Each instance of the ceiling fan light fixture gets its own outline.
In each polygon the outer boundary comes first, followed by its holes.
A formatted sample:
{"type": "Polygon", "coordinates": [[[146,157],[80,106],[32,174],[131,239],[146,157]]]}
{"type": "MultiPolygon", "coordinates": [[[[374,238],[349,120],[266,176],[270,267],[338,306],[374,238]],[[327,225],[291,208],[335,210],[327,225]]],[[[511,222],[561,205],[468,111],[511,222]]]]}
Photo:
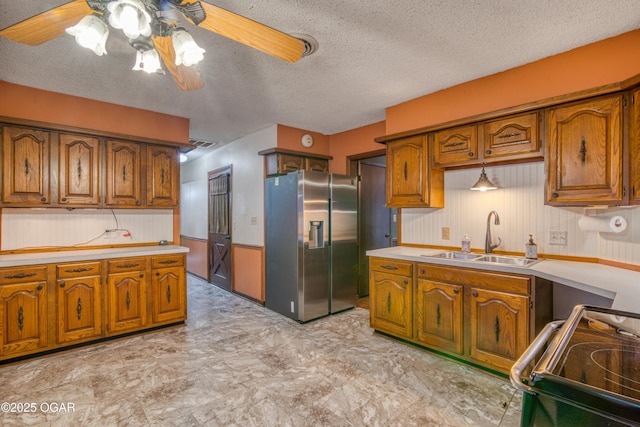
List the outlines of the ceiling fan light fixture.
{"type": "Polygon", "coordinates": [[[142,35],[147,37],[151,35],[151,26],[152,18],[145,6],[140,0],[117,0],[107,4],[107,9],[110,11],[109,20],[110,25],[117,29],[122,29],[127,37],[134,39],[142,35]]]}
{"type": "Polygon", "coordinates": [[[132,70],[137,71],[143,71],[147,73],[161,73],[163,70],[161,66],[160,59],[158,53],[155,49],[151,49],[146,51],[138,51],[137,53],[136,62],[132,70]]]}
{"type": "Polygon", "coordinates": [[[172,41],[175,52],[175,64],[178,65],[190,66],[200,62],[204,58],[203,54],[205,50],[199,47],[195,42],[190,34],[186,30],[178,28],[172,34],[172,41]]]}
{"type": "Polygon", "coordinates": [[[81,46],[92,50],[96,55],[101,56],[106,53],[106,43],[109,33],[108,27],[104,21],[95,15],[87,15],[74,26],[66,29],[67,33],[75,37],[76,42],[81,46]]]}

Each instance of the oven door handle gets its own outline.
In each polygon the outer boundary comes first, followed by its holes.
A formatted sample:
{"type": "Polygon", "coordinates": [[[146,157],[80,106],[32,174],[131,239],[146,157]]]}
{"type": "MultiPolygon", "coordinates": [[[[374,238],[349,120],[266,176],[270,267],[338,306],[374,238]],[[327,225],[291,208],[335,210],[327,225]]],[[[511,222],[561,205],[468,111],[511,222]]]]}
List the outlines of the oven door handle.
{"type": "Polygon", "coordinates": [[[512,367],[510,371],[510,380],[513,386],[523,392],[536,395],[536,393],[533,388],[522,382],[522,374],[533,361],[536,356],[541,352],[554,332],[562,326],[566,322],[563,320],[548,323],[529,346],[512,367]]]}

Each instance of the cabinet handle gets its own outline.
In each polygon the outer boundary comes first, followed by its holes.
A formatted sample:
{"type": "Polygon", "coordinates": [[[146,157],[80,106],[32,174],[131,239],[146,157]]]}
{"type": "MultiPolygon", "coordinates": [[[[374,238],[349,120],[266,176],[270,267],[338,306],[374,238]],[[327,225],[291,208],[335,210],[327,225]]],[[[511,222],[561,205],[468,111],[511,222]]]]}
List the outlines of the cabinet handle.
{"type": "Polygon", "coordinates": [[[474,155],[474,153],[473,152],[469,152],[468,155],[469,157],[473,157],[474,155]]]}
{"type": "Polygon", "coordinates": [[[28,177],[30,170],[32,167],[31,163],[30,163],[28,158],[25,158],[24,163],[24,175],[28,177]]]}
{"type": "Polygon", "coordinates": [[[77,178],[79,182],[82,180],[82,163],[80,159],[78,159],[77,164],[77,178]]]}
{"type": "Polygon", "coordinates": [[[587,152],[585,139],[586,138],[582,137],[581,142],[579,153],[580,155],[581,164],[584,166],[586,162],[586,154],[587,152]]]}
{"type": "Polygon", "coordinates": [[[126,182],[126,165],[123,165],[122,170],[122,181],[125,182],[126,182]]]}
{"type": "Polygon", "coordinates": [[[436,304],[436,325],[439,329],[440,325],[441,317],[440,304],[438,304],[440,303],[436,304]]]}
{"type": "Polygon", "coordinates": [[[473,294],[472,292],[473,297],[478,297],[478,293],[474,291],[473,294]]]}
{"type": "Polygon", "coordinates": [[[494,330],[496,341],[496,343],[499,343],[500,325],[500,320],[498,316],[496,314],[494,326],[494,330]]]}
{"type": "Polygon", "coordinates": [[[5,276],[5,279],[19,279],[36,276],[36,273],[21,273],[17,274],[9,276],[5,276]]]}
{"type": "Polygon", "coordinates": [[[406,181],[408,178],[408,166],[406,160],[404,163],[404,180],[406,181]]]}
{"type": "Polygon", "coordinates": [[[453,290],[454,294],[458,294],[459,293],[459,289],[455,289],[453,290]]]}
{"type": "Polygon", "coordinates": [[[63,288],[67,285],[66,284],[65,282],[61,282],[59,286],[61,287],[59,288],[63,288]]]}
{"type": "Polygon", "coordinates": [[[69,269],[65,270],[65,272],[70,273],[77,273],[89,271],[93,270],[93,268],[85,267],[87,268],[83,268],[69,269]]]}
{"type": "Polygon", "coordinates": [[[161,182],[161,186],[164,186],[165,182],[165,170],[162,168],[161,167],[160,174],[161,182]]]}
{"type": "Polygon", "coordinates": [[[159,274],[161,273],[157,272],[154,274],[158,277],[161,275],[159,274]]]}
{"type": "Polygon", "coordinates": [[[46,202],[47,201],[46,197],[42,197],[41,200],[41,202],[46,202]]]}
{"type": "Polygon", "coordinates": [[[167,293],[166,291],[167,299],[167,303],[170,304],[171,300],[171,289],[170,285],[167,285],[167,293]]]}
{"type": "Polygon", "coordinates": [[[464,141],[461,141],[457,142],[453,142],[444,144],[443,146],[446,148],[457,147],[455,146],[465,145],[465,143],[464,141]]]}
{"type": "Polygon", "coordinates": [[[490,155],[492,151],[488,149],[489,150],[487,150],[484,152],[488,155],[490,155]]]}
{"type": "Polygon", "coordinates": [[[62,203],[63,202],[66,202],[68,200],[66,199],[68,198],[65,197],[61,198],[62,203]]]}
{"type": "Polygon", "coordinates": [[[404,279],[406,280],[403,281],[406,286],[408,284],[408,280],[404,279]]]}
{"type": "Polygon", "coordinates": [[[81,299],[82,298],[78,297],[76,309],[77,315],[77,320],[81,320],[82,306],[81,299]]]}
{"type": "Polygon", "coordinates": [[[129,290],[127,290],[126,294],[126,298],[125,300],[127,311],[131,310],[130,309],[130,304],[131,300],[130,298],[130,294],[129,290]]]}
{"type": "Polygon", "coordinates": [[[159,264],[171,264],[176,263],[179,261],[177,260],[165,260],[163,261],[159,261],[159,264]]]}
{"type": "Polygon", "coordinates": [[[22,331],[24,327],[24,319],[23,308],[21,305],[18,310],[18,319],[17,317],[18,323],[18,327],[20,331],[22,331]]]}
{"type": "Polygon", "coordinates": [[[38,291],[42,290],[44,288],[42,287],[44,286],[40,285],[35,289],[38,291]]]}
{"type": "Polygon", "coordinates": [[[499,139],[502,139],[514,137],[518,137],[524,135],[520,132],[516,133],[512,133],[500,135],[495,138],[499,139]]]}
{"type": "Polygon", "coordinates": [[[398,268],[394,266],[385,265],[381,265],[381,268],[388,270],[398,270],[398,268]]]}
{"type": "Polygon", "coordinates": [[[129,264],[124,264],[118,265],[115,267],[120,268],[130,268],[139,266],[139,263],[127,263],[129,264]]]}
{"type": "Polygon", "coordinates": [[[552,194],[552,198],[558,198],[558,193],[554,192],[552,194]]]}
{"type": "Polygon", "coordinates": [[[143,278],[144,276],[145,275],[141,274],[140,273],[139,278],[143,278]]]}
{"type": "Polygon", "coordinates": [[[387,298],[387,310],[389,314],[391,311],[391,297],[390,293],[388,293],[387,298]]]}

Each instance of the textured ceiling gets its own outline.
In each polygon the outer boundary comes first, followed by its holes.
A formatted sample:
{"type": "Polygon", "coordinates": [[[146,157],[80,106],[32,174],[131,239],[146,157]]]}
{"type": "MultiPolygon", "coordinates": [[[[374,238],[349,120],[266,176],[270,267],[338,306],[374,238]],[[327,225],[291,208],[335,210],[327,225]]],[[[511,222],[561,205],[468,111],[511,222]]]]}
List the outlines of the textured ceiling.
{"type": "MultiPolygon", "coordinates": [[[[268,0],[256,1],[210,0],[214,4],[285,32],[312,35],[319,43],[318,51],[292,65],[234,41],[185,23],[197,43],[206,50],[205,60],[198,66],[206,87],[192,92],[179,91],[170,76],[131,71],[136,54],[121,33],[112,29],[107,46],[108,55],[99,57],[77,45],[71,36],[65,35],[36,47],[26,46],[0,37],[0,79],[12,83],[190,118],[190,138],[217,142],[219,146],[276,123],[331,135],[385,119],[385,108],[456,84],[501,71],[586,44],[640,28],[640,0],[405,0],[394,2],[387,0],[343,1],[293,0],[268,0]]],[[[0,29],[66,2],[58,0],[3,0],[0,9],[0,29]]]]}

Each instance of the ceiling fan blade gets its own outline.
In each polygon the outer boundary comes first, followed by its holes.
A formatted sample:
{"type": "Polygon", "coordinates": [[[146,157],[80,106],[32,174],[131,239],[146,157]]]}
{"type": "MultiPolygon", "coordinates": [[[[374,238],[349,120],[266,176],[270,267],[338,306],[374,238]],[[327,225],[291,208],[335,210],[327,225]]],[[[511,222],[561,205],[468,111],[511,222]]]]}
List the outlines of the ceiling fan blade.
{"type": "Polygon", "coordinates": [[[15,24],[0,31],[0,36],[10,39],[17,42],[35,46],[64,34],[66,28],[75,25],[80,19],[93,12],[85,0],[75,0],[44,12],[15,24]]]}
{"type": "MultiPolygon", "coordinates": [[[[262,51],[273,56],[292,63],[298,61],[303,55],[305,48],[304,42],[297,38],[237,14],[205,2],[199,1],[206,14],[205,19],[200,23],[191,22],[201,27],[262,51]]],[[[183,4],[195,3],[190,0],[184,0],[183,4]]]]}
{"type": "Polygon", "coordinates": [[[173,47],[172,40],[170,36],[163,37],[160,36],[152,38],[156,49],[160,55],[167,69],[172,76],[176,84],[181,90],[186,91],[196,90],[204,87],[204,83],[201,78],[198,70],[195,65],[188,67],[175,64],[175,51],[173,47]]]}

